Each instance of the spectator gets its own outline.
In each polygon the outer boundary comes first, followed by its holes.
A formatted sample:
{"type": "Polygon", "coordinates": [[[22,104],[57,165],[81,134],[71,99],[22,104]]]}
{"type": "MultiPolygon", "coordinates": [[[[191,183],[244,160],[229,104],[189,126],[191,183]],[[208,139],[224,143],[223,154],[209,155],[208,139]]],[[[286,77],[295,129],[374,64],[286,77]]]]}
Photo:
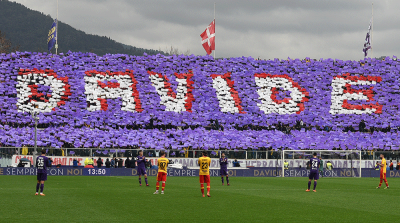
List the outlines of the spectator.
{"type": "Polygon", "coordinates": [[[282,124],[279,120],[277,127],[275,128],[279,131],[282,131],[282,124]]]}
{"type": "Polygon", "coordinates": [[[105,162],[106,168],[110,168],[111,164],[108,158],[107,158],[105,162]]]}
{"type": "Polygon", "coordinates": [[[322,178],[324,174],[323,167],[324,169],[324,163],[321,157],[319,158],[320,162],[319,173],[322,178]]]}
{"type": "Polygon", "coordinates": [[[329,132],[330,132],[331,128],[330,126],[326,125],[325,125],[323,129],[324,131],[329,132]]]}
{"type": "Polygon", "coordinates": [[[123,160],[120,158],[118,162],[118,168],[122,168],[123,166],[123,160]]]}
{"type": "Polygon", "coordinates": [[[370,132],[373,133],[374,133],[375,129],[375,127],[373,126],[370,127],[370,132]]]}
{"type": "Polygon", "coordinates": [[[126,168],[130,168],[130,160],[128,156],[127,159],[125,161],[125,166],[126,168]]]}
{"type": "Polygon", "coordinates": [[[233,163],[232,161],[233,167],[240,167],[240,164],[237,160],[236,158],[233,163]]]}
{"type": "Polygon", "coordinates": [[[111,158],[111,162],[110,165],[111,163],[111,168],[115,168],[115,158],[113,158],[112,160],[111,158]]]}
{"type": "Polygon", "coordinates": [[[76,168],[78,167],[78,163],[76,159],[74,159],[73,162],[73,167],[76,168]]]}
{"type": "Polygon", "coordinates": [[[146,159],[146,164],[145,164],[147,169],[150,169],[152,166],[151,161],[148,159],[146,159]]]}
{"type": "Polygon", "coordinates": [[[389,166],[390,170],[393,170],[393,163],[391,159],[390,161],[390,165],[389,166]]]}
{"type": "Polygon", "coordinates": [[[365,120],[361,120],[361,122],[359,124],[359,132],[365,132],[365,129],[366,125],[364,121],[365,120]]]}
{"type": "Polygon", "coordinates": [[[369,154],[369,158],[370,160],[373,159],[373,150],[369,150],[368,153],[369,154]]]}
{"type": "Polygon", "coordinates": [[[23,164],[21,160],[20,160],[17,166],[18,167],[24,167],[25,166],[24,162],[23,164]]]}
{"type": "Polygon", "coordinates": [[[268,159],[275,159],[274,154],[274,152],[272,148],[271,148],[269,153],[268,151],[268,159]]]}
{"type": "Polygon", "coordinates": [[[28,148],[25,144],[22,148],[22,155],[27,155],[28,153],[28,148]]]}
{"type": "Polygon", "coordinates": [[[345,127],[344,131],[346,132],[350,132],[348,131],[353,132],[355,131],[353,127],[354,126],[348,126],[346,127],[345,127]]]}
{"type": "Polygon", "coordinates": [[[97,167],[100,168],[102,167],[103,163],[100,157],[99,157],[96,163],[97,163],[97,167]]]}
{"type": "Polygon", "coordinates": [[[114,159],[114,164],[115,162],[114,168],[118,168],[118,160],[115,156],[114,159]]]}

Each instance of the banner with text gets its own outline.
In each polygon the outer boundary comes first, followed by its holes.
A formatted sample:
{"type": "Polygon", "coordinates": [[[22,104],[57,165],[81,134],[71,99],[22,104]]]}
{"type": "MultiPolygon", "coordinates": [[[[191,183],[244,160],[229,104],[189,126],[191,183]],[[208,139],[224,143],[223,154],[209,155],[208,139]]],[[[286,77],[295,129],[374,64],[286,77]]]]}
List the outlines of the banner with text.
{"type": "MultiPolygon", "coordinates": [[[[48,168],[48,176],[137,176],[137,169],[125,168],[84,168],[80,167],[76,168],[68,167],[64,167],[60,168],[48,168]]],[[[276,177],[282,175],[282,170],[278,168],[258,168],[239,169],[229,169],[228,172],[229,176],[236,177],[276,177]]],[[[337,169],[323,171],[323,177],[359,177],[359,173],[357,169],[343,168],[335,168],[337,169]]],[[[36,168],[25,168],[5,167],[0,169],[0,175],[37,175],[37,171],[36,168]]],[[[199,169],[174,169],[170,168],[168,171],[168,176],[199,176],[199,169]]],[[[308,177],[310,171],[304,168],[292,168],[294,169],[284,170],[284,177],[308,177]]],[[[373,170],[362,170],[362,177],[379,177],[379,171],[373,170]]],[[[392,170],[387,172],[387,177],[400,177],[400,170],[392,170]]],[[[210,176],[217,177],[215,176],[220,176],[220,171],[217,169],[210,169],[210,176]]],[[[147,172],[148,176],[156,176],[158,171],[155,169],[148,169],[147,172]]],[[[320,176],[322,176],[322,172],[320,176]]]]}
{"type": "MultiPolygon", "coordinates": [[[[282,167],[282,163],[281,160],[271,159],[237,159],[241,167],[282,167]]],[[[52,165],[60,164],[63,166],[72,166],[75,158],[78,162],[78,166],[83,166],[86,158],[93,158],[91,157],[76,157],[54,156],[49,156],[53,161],[52,165]]],[[[336,160],[330,160],[334,168],[360,168],[360,160],[342,160],[338,159],[336,160]]],[[[191,167],[198,167],[197,162],[198,158],[167,158],[178,164],[182,164],[182,166],[191,167]]],[[[302,160],[298,159],[294,160],[289,160],[288,158],[289,167],[305,167],[308,160],[302,160]]],[[[28,158],[32,163],[33,157],[32,155],[14,155],[12,158],[12,166],[15,167],[17,166],[21,158],[28,158]]],[[[374,168],[375,166],[376,160],[361,160],[361,168],[374,168]]],[[[211,168],[218,168],[220,167],[218,158],[211,158],[211,168]]],[[[152,165],[157,165],[157,158],[146,157],[151,161],[152,165]]],[[[228,159],[228,167],[233,167],[232,163],[235,159],[228,159]]],[[[111,159],[111,157],[101,157],[104,164],[107,158],[111,159]]],[[[125,164],[126,157],[122,158],[125,164]]],[[[95,161],[99,158],[98,157],[94,157],[95,161]]]]}

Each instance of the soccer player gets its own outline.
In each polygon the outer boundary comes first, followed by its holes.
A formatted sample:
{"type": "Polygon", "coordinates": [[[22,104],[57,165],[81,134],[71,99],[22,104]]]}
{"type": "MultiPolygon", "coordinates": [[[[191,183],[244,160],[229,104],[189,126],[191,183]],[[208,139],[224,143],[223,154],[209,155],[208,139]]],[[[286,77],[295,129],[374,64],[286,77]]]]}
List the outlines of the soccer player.
{"type": "Polygon", "coordinates": [[[165,158],[165,151],[161,151],[160,153],[161,157],[158,160],[158,172],[157,177],[156,190],[154,193],[154,194],[158,194],[159,190],[159,182],[162,181],[162,189],[161,194],[164,194],[165,183],[167,178],[167,167],[169,163],[169,160],[165,158]]]}
{"type": "Polygon", "coordinates": [[[207,156],[207,152],[203,151],[202,154],[203,156],[199,158],[198,163],[200,167],[199,175],[201,190],[203,198],[204,196],[204,183],[208,184],[207,185],[207,196],[210,197],[210,182],[209,167],[211,163],[211,159],[208,157],[207,156]]]}
{"type": "Polygon", "coordinates": [[[139,156],[137,158],[137,164],[138,170],[137,168],[137,173],[139,177],[139,182],[140,186],[142,185],[141,182],[141,175],[144,175],[146,184],[146,186],[149,186],[147,176],[145,164],[146,162],[145,156],[143,156],[143,151],[139,151],[139,156]]]}
{"type": "Polygon", "coordinates": [[[319,178],[319,173],[320,161],[317,157],[317,153],[315,151],[313,154],[313,158],[310,159],[309,164],[310,172],[309,176],[308,189],[305,191],[308,192],[310,191],[311,182],[313,178],[314,180],[314,187],[313,192],[316,192],[317,181],[319,178]]]}
{"type": "Polygon", "coordinates": [[[47,179],[47,168],[49,164],[49,161],[47,157],[45,156],[46,152],[45,150],[42,150],[41,155],[36,158],[37,177],[37,180],[36,191],[35,195],[38,195],[39,189],[39,184],[40,186],[40,194],[41,196],[45,196],[45,194],[43,192],[44,187],[44,183],[47,179]]]}
{"type": "Polygon", "coordinates": [[[220,162],[219,160],[220,164],[220,172],[222,183],[223,186],[224,184],[224,176],[226,176],[227,185],[229,186],[230,185],[229,182],[229,177],[227,168],[228,160],[229,159],[225,158],[225,154],[223,152],[221,155],[220,162]]]}
{"type": "Polygon", "coordinates": [[[389,189],[389,187],[386,177],[386,167],[387,169],[386,163],[386,159],[385,159],[383,154],[380,154],[380,158],[382,159],[381,163],[379,165],[381,169],[380,170],[380,183],[378,187],[376,188],[379,189],[381,187],[382,183],[382,181],[384,181],[386,185],[387,186],[383,189],[389,189]]]}

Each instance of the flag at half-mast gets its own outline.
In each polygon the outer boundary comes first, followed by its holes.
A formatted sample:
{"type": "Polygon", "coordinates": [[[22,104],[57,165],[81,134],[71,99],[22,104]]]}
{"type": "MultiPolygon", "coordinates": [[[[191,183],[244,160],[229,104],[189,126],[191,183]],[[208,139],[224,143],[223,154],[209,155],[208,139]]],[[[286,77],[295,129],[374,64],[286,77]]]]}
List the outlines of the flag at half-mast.
{"type": "Polygon", "coordinates": [[[47,45],[48,43],[48,51],[50,51],[53,47],[56,42],[56,37],[57,33],[56,28],[57,30],[57,19],[55,19],[50,30],[48,34],[47,45]]]}
{"type": "Polygon", "coordinates": [[[200,35],[202,39],[202,41],[201,42],[208,55],[212,53],[213,50],[215,50],[215,20],[213,20],[203,33],[200,35]]]}
{"type": "Polygon", "coordinates": [[[372,24],[372,20],[370,20],[370,21],[367,34],[366,33],[366,37],[363,49],[364,55],[366,57],[368,53],[368,50],[371,49],[370,40],[370,32],[372,24]]]}

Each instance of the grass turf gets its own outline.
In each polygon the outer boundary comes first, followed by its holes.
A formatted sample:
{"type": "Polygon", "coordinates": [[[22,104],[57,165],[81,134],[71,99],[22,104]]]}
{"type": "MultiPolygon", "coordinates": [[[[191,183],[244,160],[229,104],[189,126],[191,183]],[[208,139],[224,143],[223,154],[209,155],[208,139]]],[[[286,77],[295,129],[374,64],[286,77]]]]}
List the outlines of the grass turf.
{"type": "Polygon", "coordinates": [[[269,222],[277,221],[300,222],[310,221],[329,222],[385,222],[398,220],[400,216],[397,205],[400,194],[400,178],[388,178],[391,189],[375,189],[379,182],[378,178],[323,178],[318,181],[317,193],[305,192],[307,185],[308,178],[238,177],[230,177],[231,186],[222,186],[220,177],[211,177],[211,197],[202,198],[197,177],[169,177],[166,183],[165,194],[152,195],[155,190],[155,177],[149,177],[150,187],[139,186],[137,177],[60,176],[49,176],[44,189],[45,197],[35,196],[36,176],[0,176],[1,222],[120,222],[124,221],[145,222],[269,222]]]}

